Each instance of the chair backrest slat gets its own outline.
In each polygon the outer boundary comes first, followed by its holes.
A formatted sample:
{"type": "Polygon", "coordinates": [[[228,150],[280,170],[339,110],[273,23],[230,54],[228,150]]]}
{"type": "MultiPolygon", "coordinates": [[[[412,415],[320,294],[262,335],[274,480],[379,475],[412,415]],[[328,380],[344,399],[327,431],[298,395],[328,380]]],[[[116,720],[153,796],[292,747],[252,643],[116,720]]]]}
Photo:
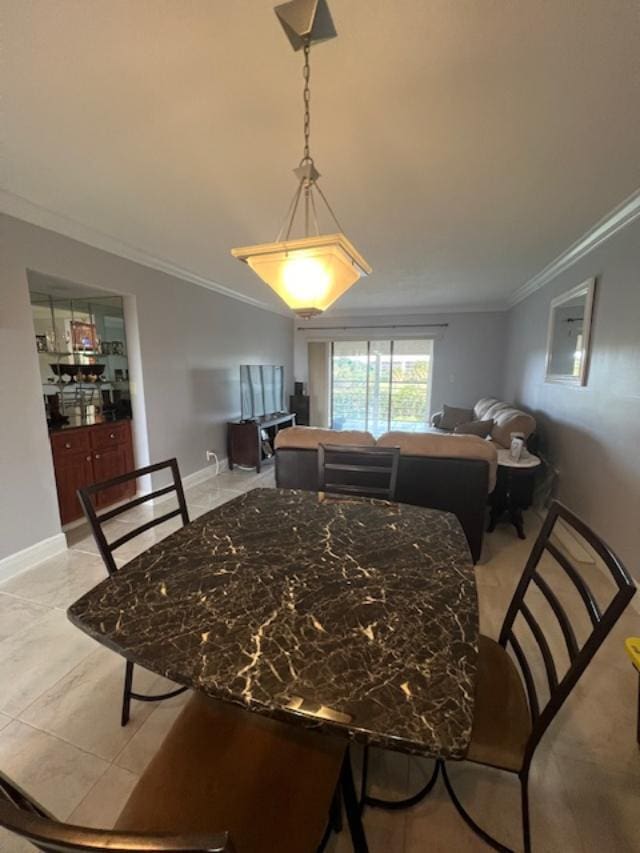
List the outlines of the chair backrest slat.
{"type": "MultiPolygon", "coordinates": [[[[365,486],[353,486],[345,484],[339,484],[339,494],[368,496],[381,498],[382,499],[388,499],[388,488],[381,488],[365,486]]],[[[338,494],[338,489],[327,488],[325,491],[330,492],[334,491],[338,494]]]]}
{"type": "Polygon", "coordinates": [[[325,472],[328,470],[337,470],[356,473],[360,472],[367,473],[380,473],[388,475],[390,471],[389,466],[359,465],[347,464],[329,463],[325,462],[325,472]]]}
{"type": "Polygon", "coordinates": [[[550,691],[552,691],[557,687],[558,683],[557,671],[549,645],[539,624],[524,601],[522,601],[520,609],[538,645],[544,664],[550,691]]]}
{"type": "Polygon", "coordinates": [[[503,646],[511,645],[524,682],[533,720],[532,732],[527,745],[526,762],[530,760],[536,745],[634,594],[635,586],[622,562],[601,538],[562,504],[554,500],[532,550],[507,612],[498,642],[503,646]],[[616,588],[606,607],[601,608],[585,579],[566,553],[550,540],[556,523],[560,519],[573,532],[578,533],[600,557],[616,588]],[[576,589],[587,610],[590,622],[590,630],[583,642],[578,642],[575,629],[565,609],[550,584],[538,571],[538,563],[545,552],[549,554],[576,589]],[[532,581],[545,599],[561,630],[568,654],[569,664],[562,677],[558,677],[558,670],[547,638],[539,622],[524,599],[532,581]],[[531,666],[514,630],[517,615],[522,616],[536,642],[544,663],[550,694],[542,708],[531,666]]]}
{"type": "Polygon", "coordinates": [[[321,492],[356,495],[394,500],[397,482],[400,450],[396,447],[354,446],[344,445],[318,444],[318,488],[321,492]],[[351,480],[344,475],[354,474],[351,480]]]}
{"type": "Polygon", "coordinates": [[[175,491],[175,486],[173,483],[163,488],[159,489],[152,492],[144,494],[135,498],[123,505],[118,505],[112,509],[99,515],[101,522],[105,522],[123,513],[144,503],[158,498],[175,491]]]}
{"type": "Polygon", "coordinates": [[[188,511],[177,460],[173,459],[140,468],[114,478],[79,489],[77,494],[108,572],[111,576],[117,572],[117,565],[113,556],[113,552],[140,534],[179,515],[185,525],[189,523],[188,511]],[[134,498],[98,515],[94,505],[94,497],[101,492],[111,488],[163,470],[170,470],[173,481],[168,485],[134,498]],[[110,542],[106,538],[103,524],[119,515],[142,504],[171,493],[175,492],[179,507],[136,526],[125,534],[110,542]]]}
{"type": "Polygon", "coordinates": [[[540,576],[538,572],[534,571],[532,578],[547,600],[557,619],[564,637],[570,661],[572,662],[577,655],[579,650],[577,641],[574,630],[564,609],[557,596],[544,579],[540,576]]]}
{"type": "Polygon", "coordinates": [[[569,561],[553,542],[548,541],[545,546],[547,550],[562,567],[575,586],[583,601],[590,617],[592,623],[595,627],[603,616],[600,609],[588,585],[569,561]]]}
{"type": "Polygon", "coordinates": [[[509,636],[509,642],[513,649],[517,659],[524,678],[531,714],[534,721],[537,720],[540,714],[538,697],[533,676],[524,652],[514,633],[509,636]]]}
{"type": "Polygon", "coordinates": [[[109,546],[112,552],[140,534],[181,514],[181,510],[179,508],[164,514],[144,523],[130,532],[109,543],[109,546]]]}

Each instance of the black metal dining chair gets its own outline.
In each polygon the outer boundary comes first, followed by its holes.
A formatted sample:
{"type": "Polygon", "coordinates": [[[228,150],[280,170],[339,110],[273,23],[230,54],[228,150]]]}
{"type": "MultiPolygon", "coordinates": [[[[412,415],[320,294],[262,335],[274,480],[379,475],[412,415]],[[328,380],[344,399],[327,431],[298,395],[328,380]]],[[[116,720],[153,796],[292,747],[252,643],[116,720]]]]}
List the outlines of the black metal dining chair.
{"type": "Polygon", "coordinates": [[[318,444],[318,491],[327,493],[371,497],[391,500],[395,499],[400,453],[400,449],[395,447],[358,446],[322,444],[318,444]]]}
{"type": "MultiPolygon", "coordinates": [[[[528,783],[530,767],[538,744],[575,685],[634,595],[636,587],[625,567],[616,555],[596,533],[560,502],[554,501],[534,545],[508,610],[497,641],[480,635],[473,727],[466,760],[517,774],[521,788],[522,827],[525,853],[531,852],[531,838],[528,783]],[[552,538],[558,519],[589,546],[609,573],[613,594],[602,607],[573,557],[552,538]],[[532,593],[544,597],[550,622],[558,633],[555,643],[552,630],[543,628],[534,614],[535,607],[531,604],[532,593]],[[567,590],[573,590],[576,602],[587,611],[581,621],[579,610],[571,619],[561,601],[567,590]],[[545,552],[555,560],[556,577],[548,579],[538,567],[545,552]],[[535,669],[535,649],[543,666],[535,669]]],[[[403,803],[386,801],[365,796],[366,804],[386,808],[396,808],[416,802],[432,788],[438,770],[442,771],[445,784],[454,805],[469,827],[494,849],[508,853],[509,849],[483,830],[467,812],[457,797],[444,763],[438,761],[434,774],[422,791],[403,803]]]]}
{"type": "MultiPolygon", "coordinates": [[[[118,571],[113,552],[142,533],[175,517],[180,516],[184,525],[189,524],[189,517],[177,460],[176,458],[144,467],[110,479],[77,490],[78,497],[109,575],[113,575],[118,571]],[[98,515],[95,506],[97,496],[114,487],[168,469],[172,476],[171,484],[134,498],[98,515]],[[153,500],[169,495],[175,492],[179,508],[168,511],[132,528],[115,540],[108,542],[105,531],[105,523],[136,507],[153,500]]],[[[125,726],[129,722],[131,701],[154,702],[172,698],[184,692],[187,688],[183,687],[160,694],[151,695],[139,693],[133,690],[134,664],[126,660],[121,717],[121,725],[125,726]]]]}
{"type": "Polygon", "coordinates": [[[343,763],[346,742],[302,727],[287,725],[217,703],[196,694],[190,699],[136,785],[113,829],[91,829],[60,822],[0,772],[0,826],[45,852],[88,851],[103,853],[231,853],[315,853],[327,835],[328,817],[343,763]]]}

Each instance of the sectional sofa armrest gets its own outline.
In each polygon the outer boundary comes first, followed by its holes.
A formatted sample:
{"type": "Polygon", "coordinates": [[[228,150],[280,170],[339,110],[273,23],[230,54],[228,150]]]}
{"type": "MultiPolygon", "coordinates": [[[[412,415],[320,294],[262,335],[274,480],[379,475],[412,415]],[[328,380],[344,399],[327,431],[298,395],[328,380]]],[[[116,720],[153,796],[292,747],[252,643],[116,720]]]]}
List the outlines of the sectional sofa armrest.
{"type": "Polygon", "coordinates": [[[431,418],[431,425],[435,428],[440,428],[441,419],[442,419],[443,412],[440,411],[433,414],[431,418]]]}

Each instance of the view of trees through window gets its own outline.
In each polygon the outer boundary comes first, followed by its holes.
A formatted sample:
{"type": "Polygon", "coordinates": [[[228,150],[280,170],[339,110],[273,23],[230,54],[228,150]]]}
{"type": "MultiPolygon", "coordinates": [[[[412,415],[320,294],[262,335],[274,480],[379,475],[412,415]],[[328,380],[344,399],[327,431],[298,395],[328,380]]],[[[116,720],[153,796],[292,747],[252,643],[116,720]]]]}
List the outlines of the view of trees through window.
{"type": "Polygon", "coordinates": [[[349,429],[368,430],[377,437],[388,430],[421,431],[427,426],[431,379],[433,344],[431,340],[374,340],[368,341],[333,341],[332,346],[331,369],[331,426],[335,429],[349,429]]]}

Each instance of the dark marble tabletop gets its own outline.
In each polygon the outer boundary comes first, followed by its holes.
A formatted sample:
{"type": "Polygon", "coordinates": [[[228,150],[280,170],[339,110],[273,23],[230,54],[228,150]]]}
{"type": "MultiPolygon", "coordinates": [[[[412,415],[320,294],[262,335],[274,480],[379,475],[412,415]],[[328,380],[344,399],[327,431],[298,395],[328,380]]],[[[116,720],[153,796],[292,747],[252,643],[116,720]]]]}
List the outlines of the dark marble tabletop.
{"type": "Polygon", "coordinates": [[[257,488],[209,512],[148,550],[69,607],[70,620],[98,641],[151,670],[210,695],[277,718],[336,731],[362,742],[425,755],[463,758],[470,738],[477,651],[478,615],[474,572],[465,536],[456,516],[435,510],[371,500],[320,499],[315,493],[257,488]]]}

